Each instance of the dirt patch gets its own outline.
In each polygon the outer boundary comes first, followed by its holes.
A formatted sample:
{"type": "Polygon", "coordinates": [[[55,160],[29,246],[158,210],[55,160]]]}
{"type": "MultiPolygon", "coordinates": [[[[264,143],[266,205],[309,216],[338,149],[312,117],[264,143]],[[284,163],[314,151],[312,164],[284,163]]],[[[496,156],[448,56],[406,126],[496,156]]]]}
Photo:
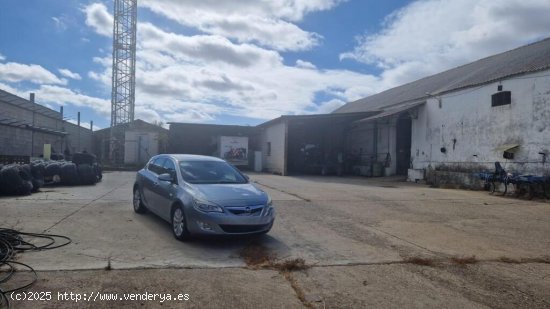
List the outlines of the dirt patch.
{"type": "Polygon", "coordinates": [[[507,257],[501,257],[497,260],[500,262],[512,264],[520,264],[533,263],[550,264],[550,256],[543,256],[545,257],[527,258],[515,259],[507,257]]]}
{"type": "Polygon", "coordinates": [[[286,260],[281,262],[277,262],[272,265],[274,268],[280,271],[286,272],[299,271],[307,270],[310,266],[306,264],[304,259],[300,258],[296,258],[294,259],[286,260]]]}
{"type": "Polygon", "coordinates": [[[475,256],[470,256],[472,257],[455,257],[451,258],[451,262],[457,265],[461,265],[462,266],[470,264],[474,264],[478,263],[478,261],[475,256]]]}
{"type": "Polygon", "coordinates": [[[311,267],[306,264],[305,260],[301,258],[290,259],[279,261],[275,253],[271,252],[268,248],[261,244],[257,243],[251,243],[240,252],[241,259],[242,257],[248,268],[255,269],[266,269],[277,270],[290,284],[300,302],[307,308],[316,308],[313,304],[307,300],[304,292],[292,274],[295,271],[304,271],[311,267]]]}
{"type": "Polygon", "coordinates": [[[263,245],[255,243],[251,243],[240,251],[240,256],[245,262],[248,267],[254,269],[263,268],[267,268],[272,264],[275,259],[275,254],[271,253],[269,249],[263,245]]]}
{"type": "Polygon", "coordinates": [[[413,264],[415,265],[426,266],[432,267],[436,265],[436,260],[431,258],[413,257],[409,257],[404,260],[404,263],[413,264]]]}
{"type": "Polygon", "coordinates": [[[463,257],[454,256],[456,257],[444,258],[439,258],[413,257],[407,257],[402,261],[396,264],[411,264],[430,267],[441,266],[452,264],[460,266],[463,266],[480,263],[494,262],[498,262],[512,264],[527,264],[531,263],[550,264],[550,256],[537,257],[533,258],[518,258],[520,259],[505,257],[501,257],[497,259],[479,260],[475,256],[463,257]]]}
{"type": "Polygon", "coordinates": [[[275,253],[271,252],[268,248],[261,244],[255,243],[251,243],[240,252],[240,255],[243,259],[249,268],[256,269],[261,269],[259,268],[277,270],[281,272],[287,272],[307,270],[311,266],[306,264],[305,260],[301,258],[297,258],[284,260],[279,260],[275,253]]]}

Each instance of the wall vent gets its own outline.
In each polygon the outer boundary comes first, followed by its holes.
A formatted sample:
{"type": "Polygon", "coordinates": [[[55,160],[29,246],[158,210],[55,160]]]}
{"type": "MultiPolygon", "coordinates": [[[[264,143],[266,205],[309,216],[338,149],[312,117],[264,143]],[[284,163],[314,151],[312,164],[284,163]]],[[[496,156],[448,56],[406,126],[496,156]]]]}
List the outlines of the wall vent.
{"type": "Polygon", "coordinates": [[[493,107],[498,106],[507,105],[511,104],[511,92],[509,91],[501,91],[492,95],[492,101],[491,106],[493,107]]]}

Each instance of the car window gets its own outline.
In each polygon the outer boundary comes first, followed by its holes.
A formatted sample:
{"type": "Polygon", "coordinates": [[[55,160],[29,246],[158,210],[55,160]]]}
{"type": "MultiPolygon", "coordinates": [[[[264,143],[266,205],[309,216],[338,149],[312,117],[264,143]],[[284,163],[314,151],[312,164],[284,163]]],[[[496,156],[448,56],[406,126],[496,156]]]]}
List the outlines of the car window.
{"type": "Polygon", "coordinates": [[[170,173],[171,175],[175,175],[175,172],[176,168],[174,162],[170,159],[167,158],[164,162],[163,167],[163,172],[166,173],[170,173]]]}
{"type": "Polygon", "coordinates": [[[154,160],[150,166],[149,170],[150,170],[156,174],[160,175],[160,174],[164,173],[164,168],[163,166],[166,159],[163,157],[159,157],[154,160]]]}
{"type": "Polygon", "coordinates": [[[147,169],[150,171],[154,172],[154,160],[150,160],[147,166],[147,169]]]}
{"type": "Polygon", "coordinates": [[[247,181],[238,170],[226,162],[220,161],[181,161],[179,164],[183,179],[187,182],[195,184],[221,184],[225,183],[230,184],[241,183],[247,183],[247,181]]]}

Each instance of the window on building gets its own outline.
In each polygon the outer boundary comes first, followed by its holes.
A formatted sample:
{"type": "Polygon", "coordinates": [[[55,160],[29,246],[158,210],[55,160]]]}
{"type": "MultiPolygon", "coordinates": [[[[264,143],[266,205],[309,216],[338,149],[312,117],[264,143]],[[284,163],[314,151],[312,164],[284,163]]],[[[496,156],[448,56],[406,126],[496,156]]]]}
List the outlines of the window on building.
{"type": "Polygon", "coordinates": [[[492,107],[499,106],[507,105],[511,104],[511,92],[509,91],[501,91],[492,95],[492,107]]]}
{"type": "Polygon", "coordinates": [[[267,150],[266,152],[267,156],[271,156],[271,142],[267,142],[267,150]]]}

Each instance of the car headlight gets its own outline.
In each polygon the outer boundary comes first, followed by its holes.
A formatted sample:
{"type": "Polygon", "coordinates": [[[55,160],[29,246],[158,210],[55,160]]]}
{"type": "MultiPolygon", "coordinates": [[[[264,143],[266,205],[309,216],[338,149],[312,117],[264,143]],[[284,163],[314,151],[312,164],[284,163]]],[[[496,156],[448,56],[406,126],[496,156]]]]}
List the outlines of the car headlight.
{"type": "Polygon", "coordinates": [[[207,201],[199,200],[196,199],[194,202],[195,205],[194,206],[197,210],[205,212],[223,212],[223,209],[219,206],[207,201]]]}
{"type": "Polygon", "coordinates": [[[272,200],[270,196],[268,196],[268,200],[266,205],[270,207],[271,205],[272,207],[273,202],[272,204],[272,200]]]}

